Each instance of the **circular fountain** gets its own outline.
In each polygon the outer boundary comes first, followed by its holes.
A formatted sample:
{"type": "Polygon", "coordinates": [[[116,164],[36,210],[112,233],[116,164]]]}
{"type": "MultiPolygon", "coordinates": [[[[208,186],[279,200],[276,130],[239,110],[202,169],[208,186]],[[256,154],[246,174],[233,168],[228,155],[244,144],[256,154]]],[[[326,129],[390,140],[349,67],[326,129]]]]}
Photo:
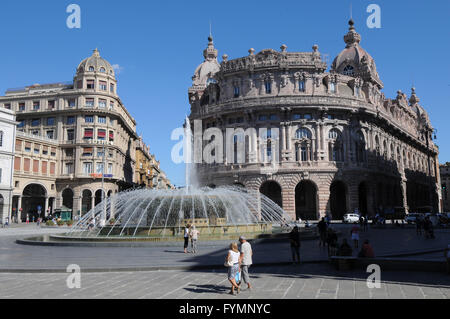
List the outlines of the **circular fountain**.
{"type": "Polygon", "coordinates": [[[59,240],[96,241],[164,241],[179,240],[184,234],[184,227],[188,225],[195,225],[200,232],[203,240],[235,238],[239,235],[245,235],[249,238],[253,238],[262,234],[272,234],[272,225],[283,223],[290,220],[289,216],[276,204],[265,196],[259,193],[253,193],[239,187],[223,187],[215,189],[205,188],[194,188],[174,190],[154,190],[140,189],[116,194],[98,205],[73,226],[67,234],[53,236],[59,240]]]}

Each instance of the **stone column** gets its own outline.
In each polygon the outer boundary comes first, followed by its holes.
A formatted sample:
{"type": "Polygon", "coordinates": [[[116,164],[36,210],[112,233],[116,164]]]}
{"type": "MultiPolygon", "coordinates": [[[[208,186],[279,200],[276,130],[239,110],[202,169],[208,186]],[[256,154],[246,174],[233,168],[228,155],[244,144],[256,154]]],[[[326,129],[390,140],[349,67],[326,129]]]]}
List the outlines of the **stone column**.
{"type": "Polygon", "coordinates": [[[17,212],[18,218],[18,222],[19,224],[22,223],[22,210],[21,212],[22,206],[22,195],[20,195],[18,199],[18,214],[17,212]]]}
{"type": "Polygon", "coordinates": [[[48,211],[49,203],[49,198],[48,195],[45,199],[44,212],[44,216],[46,217],[48,216],[48,212],[46,211],[48,211]]]}

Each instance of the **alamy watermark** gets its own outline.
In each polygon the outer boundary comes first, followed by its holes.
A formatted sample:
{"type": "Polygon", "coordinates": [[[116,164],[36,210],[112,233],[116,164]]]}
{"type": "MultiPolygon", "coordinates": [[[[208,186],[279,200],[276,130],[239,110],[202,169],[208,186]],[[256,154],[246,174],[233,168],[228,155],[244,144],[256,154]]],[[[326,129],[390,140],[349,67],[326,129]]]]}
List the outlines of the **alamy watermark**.
{"type": "Polygon", "coordinates": [[[67,267],[66,272],[70,274],[66,280],[66,284],[69,289],[80,289],[81,287],[81,270],[80,266],[76,264],[72,264],[67,267]]]}
{"type": "Polygon", "coordinates": [[[367,287],[370,289],[380,289],[381,287],[381,267],[376,264],[372,264],[367,267],[367,273],[371,273],[367,279],[367,287]]]}
{"type": "Polygon", "coordinates": [[[370,4],[367,8],[367,13],[371,13],[369,17],[367,19],[367,26],[370,30],[375,28],[380,29],[381,27],[381,8],[379,5],[375,4],[370,4]]]}
{"type": "Polygon", "coordinates": [[[70,4],[66,9],[66,13],[67,13],[71,14],[67,17],[66,24],[69,29],[80,29],[81,27],[81,8],[79,5],[75,4],[70,4]]]}

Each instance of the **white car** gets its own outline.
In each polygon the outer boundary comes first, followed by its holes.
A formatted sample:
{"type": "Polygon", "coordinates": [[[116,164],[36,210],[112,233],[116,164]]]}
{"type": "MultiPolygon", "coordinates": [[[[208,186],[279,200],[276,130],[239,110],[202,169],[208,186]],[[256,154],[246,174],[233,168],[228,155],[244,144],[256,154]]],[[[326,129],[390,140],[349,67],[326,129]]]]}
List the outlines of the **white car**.
{"type": "Polygon", "coordinates": [[[360,219],[360,215],[352,213],[350,214],[345,214],[343,218],[343,222],[346,223],[358,223],[360,219]]]}

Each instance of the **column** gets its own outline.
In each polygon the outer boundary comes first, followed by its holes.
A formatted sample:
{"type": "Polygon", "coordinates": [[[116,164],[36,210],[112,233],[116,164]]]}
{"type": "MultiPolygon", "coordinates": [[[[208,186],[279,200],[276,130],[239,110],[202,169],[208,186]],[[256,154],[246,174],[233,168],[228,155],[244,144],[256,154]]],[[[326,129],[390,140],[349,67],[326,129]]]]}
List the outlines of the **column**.
{"type": "Polygon", "coordinates": [[[92,194],[91,201],[91,209],[94,209],[95,205],[95,194],[96,193],[92,194]]]}
{"type": "Polygon", "coordinates": [[[17,213],[18,217],[18,222],[19,224],[22,223],[22,195],[20,195],[18,199],[18,209],[17,207],[18,211],[17,213]]]}
{"type": "Polygon", "coordinates": [[[44,212],[44,216],[46,217],[48,216],[48,212],[46,211],[48,211],[49,203],[49,198],[48,195],[45,199],[44,212]]]}

